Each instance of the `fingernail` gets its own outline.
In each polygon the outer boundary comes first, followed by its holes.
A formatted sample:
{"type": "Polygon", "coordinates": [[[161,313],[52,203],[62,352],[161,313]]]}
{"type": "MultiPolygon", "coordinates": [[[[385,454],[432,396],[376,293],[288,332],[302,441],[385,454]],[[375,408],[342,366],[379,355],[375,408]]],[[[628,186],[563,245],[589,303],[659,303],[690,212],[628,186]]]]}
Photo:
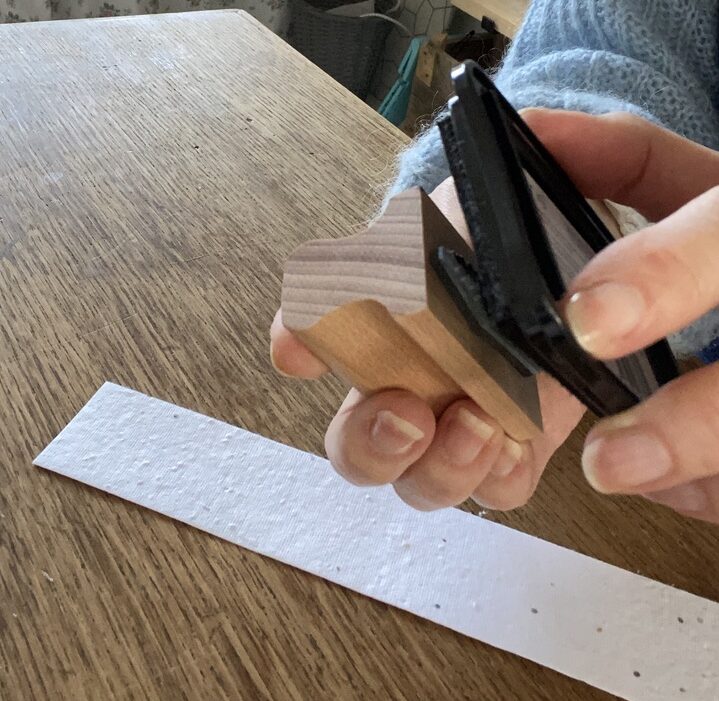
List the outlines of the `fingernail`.
{"type": "Polygon", "coordinates": [[[424,437],[424,432],[408,421],[387,410],[382,410],[377,413],[371,426],[370,435],[373,447],[379,452],[388,455],[398,455],[405,452],[424,437]]]}
{"type": "Polygon", "coordinates": [[[689,512],[700,512],[705,511],[708,507],[708,500],[704,491],[697,484],[685,484],[669,489],[643,495],[649,500],[669,507],[678,511],[689,512]]]}
{"type": "Polygon", "coordinates": [[[584,349],[592,353],[599,353],[612,350],[613,340],[629,333],[640,324],[646,313],[646,304],[643,296],[637,288],[619,283],[606,283],[575,293],[570,299],[565,309],[566,318],[577,341],[584,349]]]}
{"type": "Polygon", "coordinates": [[[669,473],[673,466],[671,455],[664,445],[655,437],[649,434],[632,431],[627,429],[601,436],[592,441],[585,449],[582,458],[582,464],[585,475],[591,486],[598,491],[606,493],[619,492],[653,482],[669,473]]]}
{"type": "Polygon", "coordinates": [[[523,453],[521,445],[512,439],[507,438],[498,458],[491,472],[494,477],[505,477],[509,475],[519,463],[522,457],[523,453]]]}
{"type": "Polygon", "coordinates": [[[452,463],[458,466],[468,465],[477,458],[482,449],[495,433],[495,429],[468,410],[462,407],[457,412],[449,424],[444,439],[446,451],[452,463]]]}

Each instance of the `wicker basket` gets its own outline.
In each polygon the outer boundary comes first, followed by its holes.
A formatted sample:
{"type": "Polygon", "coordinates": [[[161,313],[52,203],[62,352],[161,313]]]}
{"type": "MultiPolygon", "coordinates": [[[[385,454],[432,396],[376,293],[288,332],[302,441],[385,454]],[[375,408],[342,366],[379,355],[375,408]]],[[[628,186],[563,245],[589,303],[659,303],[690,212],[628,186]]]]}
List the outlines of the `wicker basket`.
{"type": "MultiPolygon", "coordinates": [[[[392,27],[391,23],[379,17],[356,18],[327,14],[326,11],[349,3],[345,0],[290,0],[290,16],[287,38],[288,43],[353,93],[364,100],[367,96],[371,82],[381,60],[385,42],[392,27]]],[[[391,6],[391,2],[384,3],[380,0],[377,3],[377,11],[381,12],[391,6]]]]}

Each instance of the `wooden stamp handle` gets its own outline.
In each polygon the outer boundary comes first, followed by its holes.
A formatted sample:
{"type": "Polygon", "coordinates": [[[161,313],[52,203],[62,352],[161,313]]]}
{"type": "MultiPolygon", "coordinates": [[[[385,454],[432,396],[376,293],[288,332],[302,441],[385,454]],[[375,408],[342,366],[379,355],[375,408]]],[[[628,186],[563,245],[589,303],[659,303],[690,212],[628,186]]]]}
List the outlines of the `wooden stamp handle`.
{"type": "Polygon", "coordinates": [[[427,401],[438,415],[454,400],[468,395],[500,423],[507,433],[518,441],[533,438],[541,429],[541,417],[535,377],[521,375],[486,338],[470,329],[431,267],[430,255],[440,244],[469,257],[470,253],[467,245],[426,194],[415,188],[390,201],[386,213],[363,234],[343,239],[311,242],[299,248],[286,264],[282,295],[283,322],[337,375],[366,394],[392,388],[408,389],[427,401]]]}

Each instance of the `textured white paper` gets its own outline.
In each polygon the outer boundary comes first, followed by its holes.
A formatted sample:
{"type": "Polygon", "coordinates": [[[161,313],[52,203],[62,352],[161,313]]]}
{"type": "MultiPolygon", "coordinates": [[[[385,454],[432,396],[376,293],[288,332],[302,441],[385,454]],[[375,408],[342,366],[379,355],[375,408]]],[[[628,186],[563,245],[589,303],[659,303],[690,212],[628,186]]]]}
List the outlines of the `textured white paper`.
{"type": "Polygon", "coordinates": [[[105,384],[64,430],[36,459],[36,464],[154,510],[252,550],[297,567],[630,700],[689,699],[693,701],[719,700],[719,605],[455,509],[428,514],[416,512],[399,501],[390,488],[359,489],[343,482],[324,460],[213,419],[112,384],[105,384]]]}

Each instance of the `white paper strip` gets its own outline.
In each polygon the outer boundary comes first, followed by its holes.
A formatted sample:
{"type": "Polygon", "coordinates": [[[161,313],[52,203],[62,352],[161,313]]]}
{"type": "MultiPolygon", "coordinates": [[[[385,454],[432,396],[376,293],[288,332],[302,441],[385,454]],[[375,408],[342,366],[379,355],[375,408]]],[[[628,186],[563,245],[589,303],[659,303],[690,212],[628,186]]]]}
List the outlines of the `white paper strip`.
{"type": "Polygon", "coordinates": [[[390,488],[357,489],[336,476],[326,461],[243,430],[116,385],[106,384],[38,458],[36,464],[106,491],[459,632],[524,657],[632,701],[679,699],[710,701],[719,700],[719,608],[717,604],[454,509],[428,514],[418,513],[401,503],[390,488]]]}

